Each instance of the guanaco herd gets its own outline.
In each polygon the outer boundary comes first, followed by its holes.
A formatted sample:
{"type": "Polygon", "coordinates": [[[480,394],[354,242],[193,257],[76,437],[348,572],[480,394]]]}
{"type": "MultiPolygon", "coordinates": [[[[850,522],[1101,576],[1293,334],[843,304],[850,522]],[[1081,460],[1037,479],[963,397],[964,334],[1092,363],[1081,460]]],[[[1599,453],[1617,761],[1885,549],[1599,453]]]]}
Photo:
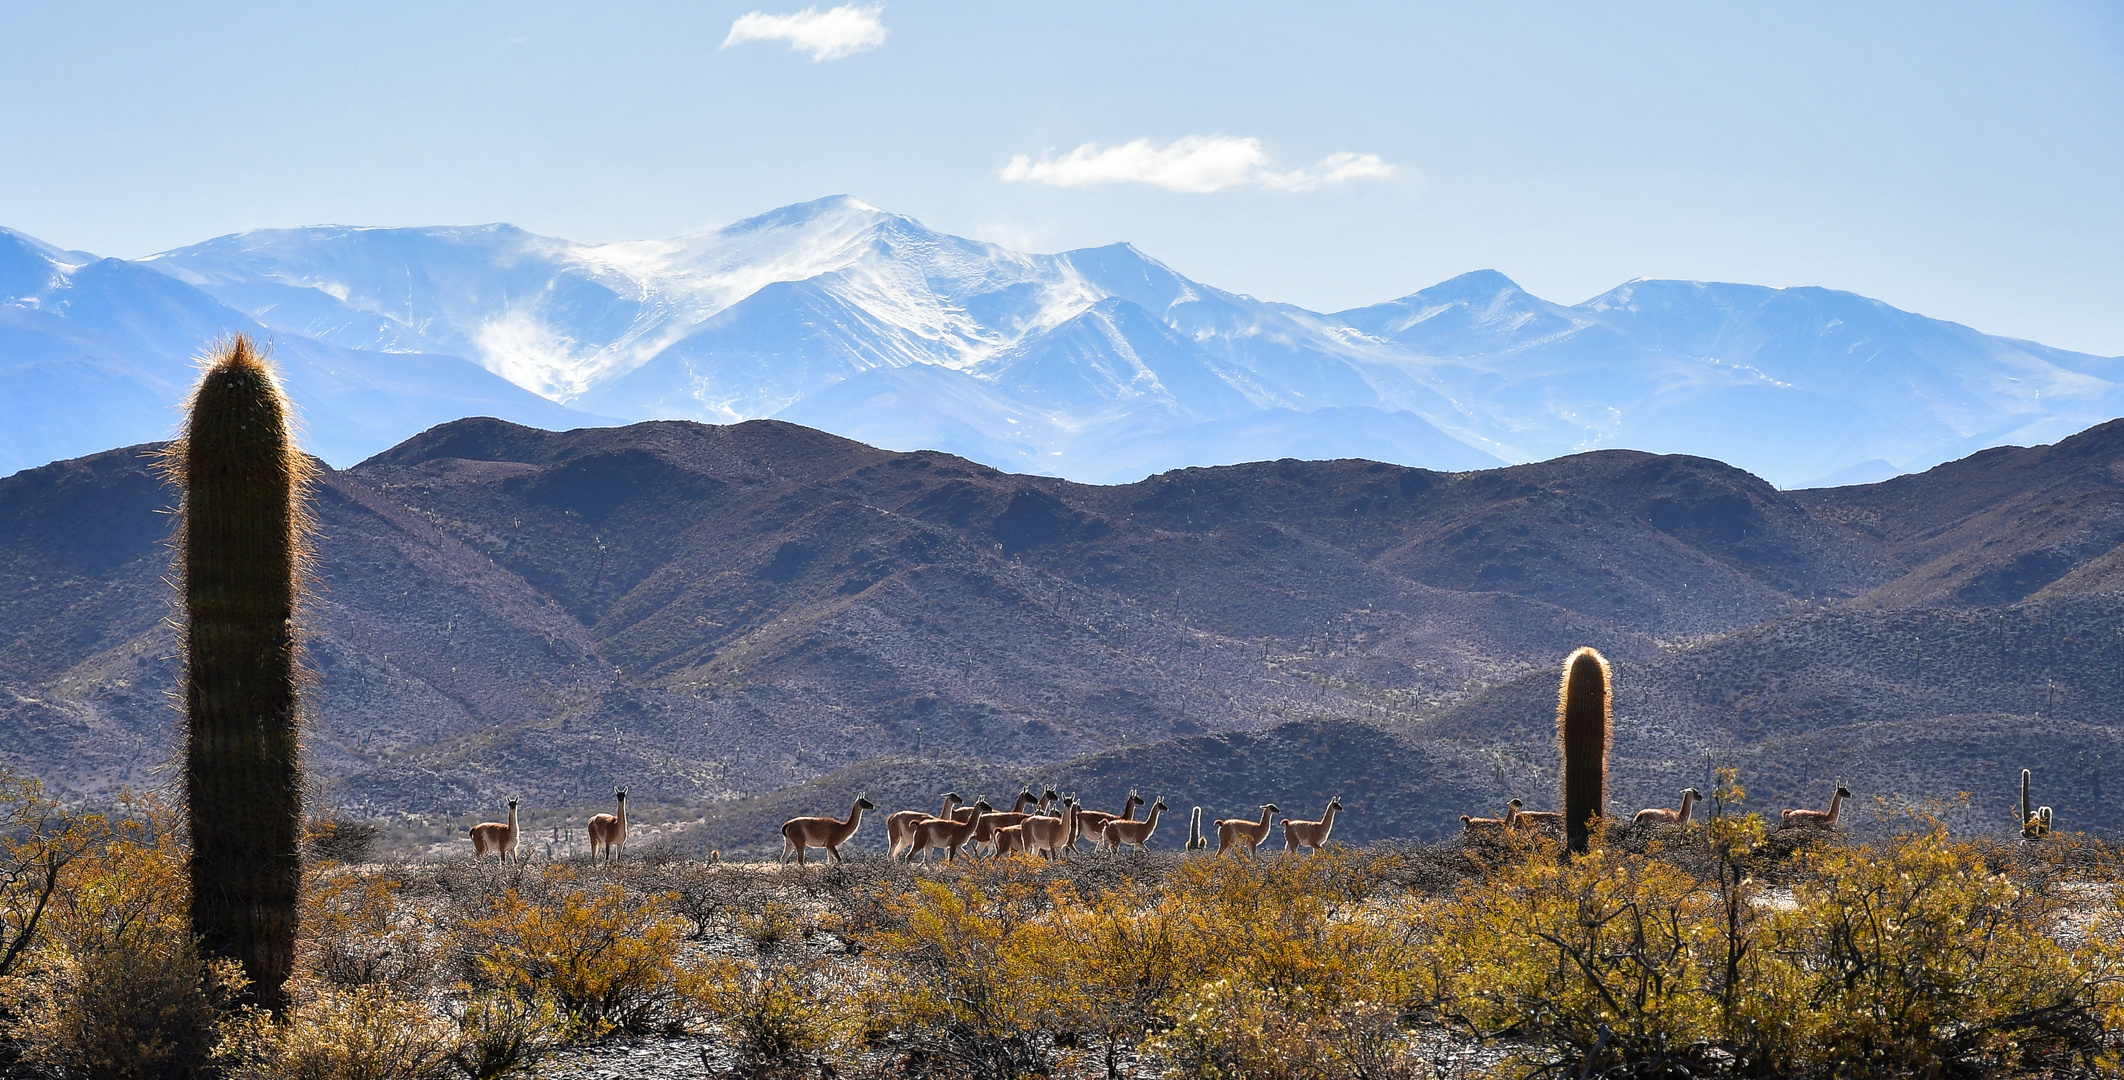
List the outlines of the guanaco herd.
{"type": "MultiPolygon", "coordinates": [[[[1514,829],[1547,827],[1559,830],[1563,829],[1563,814],[1553,811],[1525,811],[1521,799],[1514,798],[1508,802],[1503,818],[1487,818],[1462,815],[1460,819],[1466,832],[1494,832],[1514,829]]],[[[1796,808],[1782,810],[1779,828],[1805,828],[1830,829],[1836,826],[1844,801],[1852,797],[1850,791],[1840,783],[1836,787],[1826,811],[1796,808]]],[[[1681,791],[1679,807],[1658,807],[1641,810],[1633,818],[1634,823],[1688,824],[1695,806],[1704,797],[1698,789],[1691,787],[1681,791]]]]}
{"type": "MultiPolygon", "coordinates": [[[[1029,787],[1019,793],[1010,811],[999,811],[984,799],[967,806],[957,792],[945,793],[939,813],[907,809],[887,816],[888,857],[894,860],[941,852],[954,861],[963,849],[971,856],[984,851],[994,859],[1020,852],[1051,860],[1064,859],[1082,843],[1091,842],[1096,850],[1117,852],[1125,846],[1147,851],[1162,814],[1172,809],[1161,798],[1151,802],[1142,821],[1134,816],[1145,800],[1131,792],[1119,813],[1088,810],[1073,796],[1060,796],[1052,787],[1036,798],[1029,787]]],[[[858,797],[845,818],[814,816],[792,818],[780,828],[785,847],[779,861],[786,863],[792,855],[801,867],[810,847],[824,848],[835,863],[841,862],[840,847],[856,833],[864,812],[876,808],[868,799],[858,797]]],[[[1269,834],[1276,804],[1262,804],[1262,818],[1218,820],[1218,850],[1237,849],[1251,857],[1269,834]]],[[[1319,821],[1283,820],[1287,852],[1323,849],[1342,805],[1338,797],[1330,801],[1319,821]]]]}
{"type": "MultiPolygon", "coordinates": [[[[1171,809],[1161,798],[1151,804],[1143,820],[1134,817],[1145,800],[1131,792],[1118,814],[1092,810],[1050,788],[1036,798],[1029,788],[1020,792],[1010,811],[998,811],[984,799],[967,806],[957,793],[945,793],[939,813],[908,809],[887,816],[888,857],[897,860],[928,852],[954,861],[962,850],[998,857],[1021,852],[1047,859],[1062,859],[1088,841],[1099,851],[1118,852],[1124,845],[1146,851],[1162,814],[1171,809]]],[[[792,818],[780,828],[785,847],[778,861],[805,865],[807,848],[824,848],[835,863],[841,862],[840,848],[856,833],[864,813],[877,808],[867,798],[858,797],[846,817],[812,816],[792,818]]],[[[1253,857],[1270,834],[1279,805],[1264,802],[1259,817],[1215,820],[1216,850],[1253,857]]],[[[595,815],[586,823],[592,856],[602,862],[619,858],[627,838],[626,790],[618,789],[615,813],[595,815]]],[[[507,822],[484,822],[469,829],[476,859],[492,853],[507,861],[518,857],[518,800],[510,799],[507,822]]],[[[1286,853],[1322,850],[1343,807],[1338,797],[1329,801],[1319,820],[1282,819],[1286,853]]],[[[1525,811],[1521,800],[1513,798],[1503,818],[1459,817],[1466,832],[1564,827],[1559,811],[1525,811]]],[[[1781,828],[1834,828],[1849,790],[1839,783],[1826,810],[1786,809],[1781,814],[1781,828]]],[[[1693,787],[1681,791],[1679,807],[1646,808],[1634,816],[1635,823],[1687,824],[1702,793],[1693,787]]]]}

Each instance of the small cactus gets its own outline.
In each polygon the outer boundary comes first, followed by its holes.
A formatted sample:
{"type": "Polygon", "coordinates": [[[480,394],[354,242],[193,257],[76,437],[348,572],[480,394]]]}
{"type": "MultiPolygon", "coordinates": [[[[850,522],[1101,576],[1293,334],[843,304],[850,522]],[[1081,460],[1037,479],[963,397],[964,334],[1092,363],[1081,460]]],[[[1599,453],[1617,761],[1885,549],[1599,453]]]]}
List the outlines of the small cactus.
{"type": "Polygon", "coordinates": [[[1203,810],[1199,805],[1192,808],[1190,823],[1190,833],[1187,845],[1187,850],[1191,851],[1206,850],[1207,842],[1202,830],[1203,810]]]}
{"type": "Polygon", "coordinates": [[[1557,728],[1562,761],[1561,790],[1568,851],[1580,855],[1588,849],[1592,820],[1603,816],[1607,757],[1611,723],[1611,668],[1600,652],[1586,646],[1573,652],[1566,660],[1558,697],[1557,728]]]}

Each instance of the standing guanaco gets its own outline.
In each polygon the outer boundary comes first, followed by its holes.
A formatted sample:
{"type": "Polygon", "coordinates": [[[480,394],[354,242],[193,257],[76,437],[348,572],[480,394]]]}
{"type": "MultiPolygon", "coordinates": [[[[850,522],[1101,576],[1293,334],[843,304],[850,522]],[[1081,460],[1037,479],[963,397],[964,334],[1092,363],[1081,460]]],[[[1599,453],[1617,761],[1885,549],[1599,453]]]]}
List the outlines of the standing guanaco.
{"type": "Polygon", "coordinates": [[[470,829],[470,836],[475,848],[475,858],[484,857],[490,848],[496,850],[501,861],[510,861],[515,857],[518,846],[518,800],[510,798],[508,819],[506,823],[489,822],[477,824],[470,829]]]}
{"type": "Polygon", "coordinates": [[[1310,847],[1317,854],[1327,841],[1337,813],[1343,809],[1337,796],[1328,803],[1322,819],[1318,821],[1301,821],[1286,818],[1283,823],[1286,840],[1286,853],[1294,853],[1305,847],[1310,847]]]}
{"type": "Polygon", "coordinates": [[[1270,831],[1273,815],[1280,812],[1280,807],[1273,803],[1261,804],[1261,817],[1258,823],[1248,819],[1223,819],[1216,822],[1218,833],[1217,851],[1221,854],[1228,848],[1239,846],[1249,858],[1255,857],[1258,848],[1270,831]]]}
{"type": "Polygon", "coordinates": [[[626,792],[624,788],[616,790],[617,814],[598,814],[588,821],[588,832],[593,858],[599,858],[600,847],[616,861],[623,850],[627,835],[626,792]]]}
{"type": "Polygon", "coordinates": [[[863,811],[876,808],[867,798],[859,797],[854,802],[849,816],[844,821],[825,816],[799,817],[785,822],[781,829],[786,844],[778,863],[785,863],[793,851],[800,867],[805,865],[805,848],[812,846],[825,847],[835,864],[843,861],[837,849],[857,831],[863,811]]]}

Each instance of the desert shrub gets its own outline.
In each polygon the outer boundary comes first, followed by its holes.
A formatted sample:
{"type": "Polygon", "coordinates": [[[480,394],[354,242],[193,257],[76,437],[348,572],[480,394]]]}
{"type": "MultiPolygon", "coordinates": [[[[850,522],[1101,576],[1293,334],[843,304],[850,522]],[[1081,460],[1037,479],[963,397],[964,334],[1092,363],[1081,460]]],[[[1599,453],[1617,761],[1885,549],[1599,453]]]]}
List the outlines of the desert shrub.
{"type": "Polygon", "coordinates": [[[171,808],[148,800],[132,804],[133,815],[108,823],[98,843],[77,858],[43,923],[42,938],[27,965],[34,971],[24,994],[20,1030],[26,1058],[76,1076],[92,1078],[156,1078],[204,1075],[222,1026],[245,986],[239,966],[229,961],[203,958],[190,935],[184,851],[175,838],[171,808]]]}
{"type": "Polygon", "coordinates": [[[1717,967],[1715,895],[1696,879],[1653,858],[1597,848],[1573,859],[1532,858],[1507,865],[1485,883],[1467,887],[1435,910],[1434,964],[1453,1012],[1483,1036],[1508,1036],[1564,1051],[1566,1062],[1590,1062],[1594,1068],[1627,1068],[1633,1075],[1690,1074],[1706,1069],[1703,1052],[1719,1034],[1719,1013],[1706,976],[1717,967]]]}
{"type": "Polygon", "coordinates": [[[397,994],[383,986],[372,985],[349,989],[326,986],[301,995],[282,1021],[254,1012],[233,1025],[221,1053],[230,1062],[224,1074],[229,1080],[442,1080],[455,1074],[450,1058],[456,1031],[424,1002],[397,994]]]}
{"type": "Polygon", "coordinates": [[[348,989],[370,986],[392,986],[409,992],[429,988],[440,973],[441,958],[424,916],[404,909],[397,900],[405,884],[392,875],[313,874],[306,891],[301,943],[303,966],[312,977],[328,985],[348,989]]]}
{"type": "Polygon", "coordinates": [[[666,895],[632,896],[617,882],[594,888],[563,887],[553,896],[533,899],[514,887],[492,899],[455,929],[459,955],[469,959],[467,980],[475,990],[505,990],[527,999],[548,995],[568,1020],[571,1038],[599,1038],[615,1030],[646,1031],[674,1017],[680,977],[679,944],[687,932],[684,920],[668,913],[666,895]]]}
{"type": "Polygon", "coordinates": [[[1392,862],[1372,863],[1342,852],[1297,859],[1201,859],[1182,865],[1167,881],[1157,904],[1181,941],[1178,991],[1153,1007],[1153,1046],[1182,1075],[1210,1077],[1259,1076],[1330,1079],[1401,1075],[1402,1049],[1409,1037],[1402,1018],[1429,992],[1407,931],[1373,900],[1381,870],[1392,871],[1392,862]]]}
{"type": "Polygon", "coordinates": [[[457,1030],[457,1041],[449,1054],[449,1060],[467,1080],[496,1080],[534,1071],[539,1063],[564,1043],[566,1022],[549,997],[525,998],[504,990],[475,994],[461,993],[452,1000],[452,1011],[457,1030]]]}
{"type": "Polygon", "coordinates": [[[803,1073],[812,1058],[848,1048],[860,1026],[853,1003],[857,996],[825,963],[772,958],[756,962],[717,960],[702,966],[687,977],[688,997],[696,1012],[720,1024],[748,1075],[772,1075],[778,1072],[803,1073]]]}
{"type": "Polygon", "coordinates": [[[363,864],[373,861],[382,829],[375,823],[336,818],[326,818],[310,821],[302,838],[306,853],[312,861],[345,864],[363,864]]]}
{"type": "Polygon", "coordinates": [[[1990,866],[1976,846],[1951,840],[1936,820],[1887,844],[1825,848],[1810,854],[1788,909],[1769,915],[1744,1009],[1768,1067],[1816,1075],[1987,1075],[2017,1070],[2117,1067],[2116,1021],[2124,1007],[2124,955],[2112,940],[2122,909],[2109,899],[2106,932],[2086,933],[2075,948],[2053,936],[2065,906],[1990,866]]]}
{"type": "Polygon", "coordinates": [[[895,1030],[907,1037],[916,1059],[936,1062],[950,1075],[977,1080],[1007,1080],[1051,1070],[1051,1047],[1041,1032],[1046,1015],[1039,983],[1050,974],[1024,967],[1025,951],[1011,946],[1016,933],[1049,902],[1035,872],[1026,866],[1007,866],[991,873],[963,875],[950,882],[919,881],[913,891],[888,898],[885,905],[901,926],[863,936],[863,945],[882,964],[882,983],[867,1014],[874,1036],[895,1030]]]}

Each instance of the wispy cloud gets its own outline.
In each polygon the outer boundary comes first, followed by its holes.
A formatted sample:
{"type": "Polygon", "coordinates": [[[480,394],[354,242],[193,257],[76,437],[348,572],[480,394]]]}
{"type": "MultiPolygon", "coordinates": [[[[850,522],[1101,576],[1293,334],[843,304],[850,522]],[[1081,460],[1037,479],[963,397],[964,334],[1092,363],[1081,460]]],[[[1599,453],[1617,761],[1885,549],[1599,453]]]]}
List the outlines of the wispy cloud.
{"type": "Polygon", "coordinates": [[[769,15],[759,11],[747,13],[734,21],[721,48],[752,41],[786,41],[793,51],[808,52],[815,61],[833,60],[878,47],[885,41],[887,30],[882,21],[883,4],[863,6],[848,4],[821,13],[813,6],[789,15],[769,15]]]}
{"type": "Polygon", "coordinates": [[[1045,153],[1037,160],[1025,155],[1014,156],[1002,169],[1002,180],[1072,187],[1111,183],[1142,183],[1178,192],[1201,193],[1247,187],[1284,191],[1307,191],[1355,180],[1392,178],[1403,171],[1374,154],[1334,153],[1309,168],[1281,169],[1257,139],[1216,135],[1183,137],[1161,146],[1145,138],[1105,148],[1089,142],[1058,158],[1045,153]]]}

